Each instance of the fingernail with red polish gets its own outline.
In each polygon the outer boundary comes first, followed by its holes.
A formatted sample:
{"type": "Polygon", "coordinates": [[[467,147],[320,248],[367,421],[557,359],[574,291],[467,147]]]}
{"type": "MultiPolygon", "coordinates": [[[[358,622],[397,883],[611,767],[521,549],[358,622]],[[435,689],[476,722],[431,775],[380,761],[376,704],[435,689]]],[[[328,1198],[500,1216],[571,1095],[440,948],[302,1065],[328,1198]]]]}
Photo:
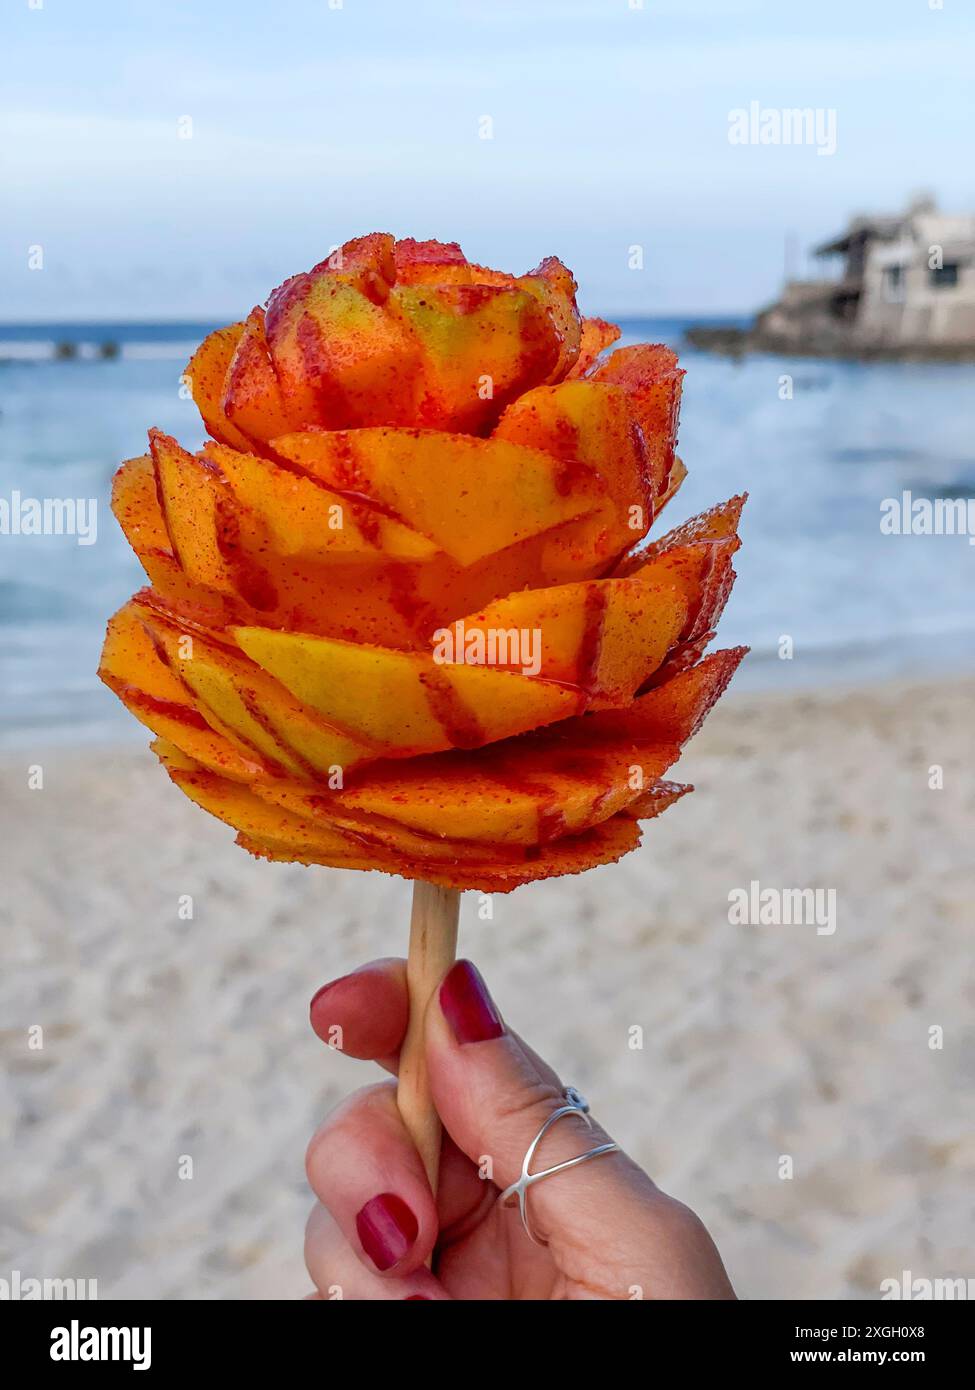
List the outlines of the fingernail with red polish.
{"type": "Polygon", "coordinates": [[[418,1224],[415,1216],[406,1203],[394,1193],[383,1193],[368,1201],[357,1214],[356,1225],[359,1238],[365,1252],[380,1271],[385,1271],[402,1259],[412,1246],[418,1233],[418,1224]]]}
{"type": "Polygon", "coordinates": [[[476,967],[470,961],[460,960],[455,963],[443,981],[439,993],[440,1006],[458,1042],[464,1044],[493,1039],[502,1036],[505,1031],[504,1024],[476,967]]]}

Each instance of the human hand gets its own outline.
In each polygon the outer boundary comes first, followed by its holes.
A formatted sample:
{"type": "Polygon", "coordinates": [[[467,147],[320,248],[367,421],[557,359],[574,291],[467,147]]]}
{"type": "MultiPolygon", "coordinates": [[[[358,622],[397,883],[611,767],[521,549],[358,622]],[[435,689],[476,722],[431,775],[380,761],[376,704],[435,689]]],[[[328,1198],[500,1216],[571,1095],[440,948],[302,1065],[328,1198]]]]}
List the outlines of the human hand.
{"type": "MultiPolygon", "coordinates": [[[[549,1243],[542,1247],[529,1240],[516,1208],[501,1208],[497,1193],[520,1177],[525,1152],[546,1118],[565,1101],[557,1074],[505,1026],[477,970],[462,960],[453,966],[430,1002],[425,1022],[427,1062],[433,1097],[444,1126],[438,1197],[434,1199],[418,1153],[399,1115],[392,1081],[367,1087],[339,1106],[313,1136],[305,1165],[317,1201],[306,1230],[305,1259],[319,1298],[507,1300],[590,1299],[731,1299],[735,1296],[714,1243],[695,1213],[659,1190],[645,1172],[619,1150],[533,1184],[528,1198],[532,1225],[549,1243]]],[[[311,1024],[319,1036],[353,1057],[374,1060],[394,1074],[409,1015],[404,961],[382,959],[323,987],[311,1002],[311,1024]]],[[[555,1122],[542,1141],[532,1167],[537,1171],[573,1157],[609,1138],[572,1114],[555,1122]]]]}

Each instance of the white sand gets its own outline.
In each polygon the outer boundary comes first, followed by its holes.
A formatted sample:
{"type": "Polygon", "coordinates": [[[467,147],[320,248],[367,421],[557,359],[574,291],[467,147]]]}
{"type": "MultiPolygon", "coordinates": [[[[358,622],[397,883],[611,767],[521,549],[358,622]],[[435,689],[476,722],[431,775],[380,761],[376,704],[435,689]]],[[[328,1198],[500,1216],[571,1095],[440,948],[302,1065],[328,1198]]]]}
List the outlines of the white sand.
{"type": "MultiPolygon", "coordinates": [[[[479,961],[508,1019],[589,1096],[600,1119],[666,1188],[693,1205],[710,1225],[742,1296],[877,1297],[883,1277],[975,1275],[972,975],[972,682],[788,698],[727,696],[677,772],[699,789],[647,829],[643,848],[620,865],[496,898],[494,922],[477,921],[472,899],[462,915],[462,950],[479,961]],[[730,926],[727,893],[755,878],[764,886],[836,888],[838,928],[830,937],[809,926],[730,926]],[[929,790],[928,766],[944,765],[944,790],[929,790]],[[795,1178],[779,1178],[779,1155],[792,1155],[795,1178]],[[929,1049],[931,1026],[944,1028],[944,1050],[929,1049]],[[634,1024],[645,1029],[642,1051],[627,1045],[634,1024]]],[[[2,772],[8,909],[0,1006],[9,1103],[3,1104],[0,1275],[97,1277],[101,1297],[299,1297],[308,1287],[300,1250],[309,1197],[302,1172],[305,1143],[318,1120],[343,1093],[376,1073],[325,1049],[307,1028],[306,1002],[318,985],[375,955],[403,952],[410,887],[387,877],[257,864],[233,845],[231,832],[184,801],[147,753],[27,750],[2,772]],[[44,790],[28,791],[26,765],[43,763],[44,790]],[[43,1025],[44,1049],[28,1050],[29,1026],[43,1025]],[[178,918],[180,895],[193,895],[194,920],[178,918]],[[193,1180],[179,1180],[180,1156],[193,1158],[193,1180]]]]}

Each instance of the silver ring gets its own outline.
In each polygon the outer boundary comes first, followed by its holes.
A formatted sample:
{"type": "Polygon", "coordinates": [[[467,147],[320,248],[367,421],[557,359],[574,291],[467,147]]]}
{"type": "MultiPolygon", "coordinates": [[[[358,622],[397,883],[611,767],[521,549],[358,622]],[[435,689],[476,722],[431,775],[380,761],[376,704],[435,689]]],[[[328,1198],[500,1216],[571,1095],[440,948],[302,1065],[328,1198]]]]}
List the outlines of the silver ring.
{"type": "Polygon", "coordinates": [[[529,1173],[529,1167],[537,1148],[547,1131],[561,1118],[568,1115],[580,1115],[592,1130],[592,1122],[589,1116],[589,1104],[579,1091],[570,1086],[562,1091],[567,1104],[558,1108],[547,1117],[526,1152],[520,1178],[500,1193],[498,1201],[505,1206],[511,1206],[517,1199],[522,1224],[529,1237],[534,1243],[544,1246],[548,1243],[534,1232],[528,1218],[527,1201],[528,1191],[531,1186],[545,1178],[579,1165],[599,1156],[619,1150],[619,1145],[613,1141],[598,1145],[584,1153],[536,1173],[529,1173]]]}

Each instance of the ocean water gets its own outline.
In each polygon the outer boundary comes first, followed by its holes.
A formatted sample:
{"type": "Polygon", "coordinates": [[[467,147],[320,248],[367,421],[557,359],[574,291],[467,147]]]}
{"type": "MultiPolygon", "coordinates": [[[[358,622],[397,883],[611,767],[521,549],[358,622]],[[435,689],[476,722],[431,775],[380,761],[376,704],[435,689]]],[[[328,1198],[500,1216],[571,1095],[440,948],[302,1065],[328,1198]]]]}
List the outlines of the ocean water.
{"type": "MultiPolygon", "coordinates": [[[[736,679],[740,686],[791,687],[968,669],[975,665],[975,549],[966,536],[883,535],[880,502],[908,490],[916,497],[975,497],[974,372],[972,366],[801,361],[759,355],[736,363],[681,347],[686,320],[628,322],[623,341],[663,341],[681,349],[685,377],[679,448],[690,475],[654,531],[655,535],[736,492],[748,490],[736,587],[721,624],[721,644],[749,644],[753,651],[736,679]],[[792,398],[783,398],[783,376],[792,378],[792,398]],[[783,637],[791,640],[792,658],[782,659],[783,637]]],[[[111,516],[108,489],[119,461],[144,450],[146,427],[156,425],[195,449],[204,436],[193,403],[179,398],[179,373],[209,325],[63,325],[0,327],[0,496],[97,498],[97,541],[83,546],[72,536],[0,536],[0,744],[26,747],[59,739],[98,740],[146,735],[94,676],[106,617],[143,583],[142,572],[111,516]],[[51,351],[54,343],[74,343],[78,355],[58,361],[51,351]],[[98,352],[105,341],[119,344],[119,355],[106,361],[98,352]]]]}

